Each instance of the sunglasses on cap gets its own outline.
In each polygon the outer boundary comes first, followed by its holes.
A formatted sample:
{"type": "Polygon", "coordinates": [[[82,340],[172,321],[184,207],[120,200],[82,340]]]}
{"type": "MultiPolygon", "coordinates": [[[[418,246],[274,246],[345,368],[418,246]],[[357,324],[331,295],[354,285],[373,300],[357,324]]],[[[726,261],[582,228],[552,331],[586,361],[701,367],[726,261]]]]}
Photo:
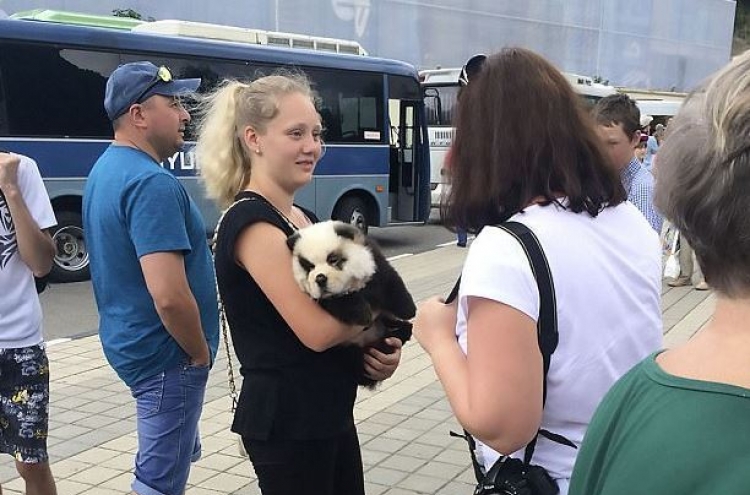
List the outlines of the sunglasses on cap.
{"type": "Polygon", "coordinates": [[[158,70],[153,79],[145,89],[135,100],[135,103],[141,103],[142,99],[157,85],[160,83],[168,83],[173,80],[173,76],[171,71],[168,67],[164,66],[160,66],[158,70]]]}
{"type": "Polygon", "coordinates": [[[459,84],[462,86],[468,86],[469,80],[475,78],[478,74],[487,58],[487,56],[483,54],[478,54],[471,57],[462,68],[459,78],[459,84]]]}

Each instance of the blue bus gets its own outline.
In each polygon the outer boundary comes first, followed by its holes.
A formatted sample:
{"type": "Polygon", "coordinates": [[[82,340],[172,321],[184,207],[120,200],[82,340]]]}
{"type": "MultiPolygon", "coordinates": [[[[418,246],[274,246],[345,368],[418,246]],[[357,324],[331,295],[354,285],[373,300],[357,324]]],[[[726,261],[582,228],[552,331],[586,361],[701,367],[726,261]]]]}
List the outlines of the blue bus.
{"type": "MultiPolygon", "coordinates": [[[[368,227],[402,223],[424,223],[430,214],[429,161],[424,104],[417,71],[413,66],[402,62],[357,55],[141,32],[136,30],[95,27],[28,20],[0,20],[0,147],[34,158],[39,165],[59,223],[53,234],[57,249],[52,275],[56,281],[75,281],[88,279],[88,258],[81,218],[82,191],[91,166],[112,140],[112,129],[102,106],[106,78],[120,64],[144,59],[170,68],[177,78],[201,77],[199,92],[209,91],[226,78],[250,80],[282,68],[304,71],[312,81],[320,99],[319,110],[324,122],[327,152],[318,165],[312,182],[298,194],[297,201],[323,219],[332,218],[354,223],[366,232],[368,227]]],[[[212,232],[219,213],[214,203],[206,198],[190,144],[162,165],[178,176],[202,211],[208,230],[212,232]]]]}

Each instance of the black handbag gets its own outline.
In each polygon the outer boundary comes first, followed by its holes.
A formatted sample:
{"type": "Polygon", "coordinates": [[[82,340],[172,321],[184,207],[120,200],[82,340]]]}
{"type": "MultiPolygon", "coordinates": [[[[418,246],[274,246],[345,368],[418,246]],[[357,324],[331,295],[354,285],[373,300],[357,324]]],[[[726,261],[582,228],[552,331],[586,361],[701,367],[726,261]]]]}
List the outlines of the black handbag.
{"type": "MultiPolygon", "coordinates": [[[[451,431],[451,435],[463,438],[468,442],[473,468],[478,482],[473,495],[556,495],[560,492],[557,484],[543,467],[531,463],[538,436],[542,436],[551,440],[576,449],[576,445],[566,438],[541,428],[526,447],[523,460],[502,455],[487,472],[477,460],[475,452],[476,442],[466,430],[462,435],[451,431]]],[[[497,226],[512,235],[522,246],[531,266],[537,285],[540,296],[540,310],[537,325],[538,342],[543,359],[543,406],[546,401],[547,389],[546,379],[552,356],[558,344],[557,314],[555,294],[551,271],[543,250],[535,234],[522,223],[509,221],[497,226]]],[[[457,297],[460,284],[460,276],[446,300],[449,304],[457,297]]]]}

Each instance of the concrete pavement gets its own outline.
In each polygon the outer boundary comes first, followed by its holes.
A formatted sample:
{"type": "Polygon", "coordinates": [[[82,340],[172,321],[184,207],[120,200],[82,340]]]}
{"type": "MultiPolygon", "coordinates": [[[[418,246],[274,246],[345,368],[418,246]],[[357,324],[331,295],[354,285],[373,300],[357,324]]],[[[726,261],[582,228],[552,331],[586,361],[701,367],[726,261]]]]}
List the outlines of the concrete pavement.
{"type": "MultiPolygon", "coordinates": [[[[395,375],[374,392],[360,389],[355,409],[355,416],[362,446],[367,495],[413,495],[422,494],[453,495],[471,493],[474,480],[464,440],[448,436],[449,429],[459,429],[426,355],[414,341],[404,348],[402,363],[395,375]]],[[[129,493],[136,444],[134,403],[127,388],[121,383],[104,359],[98,337],[94,335],[50,346],[51,394],[49,445],[52,469],[60,495],[112,495],[129,493]]],[[[201,424],[204,457],[193,466],[186,495],[231,494],[260,494],[250,462],[239,456],[235,436],[229,430],[231,416],[226,377],[226,358],[222,346],[209,381],[201,424]]],[[[460,269],[467,250],[449,246],[392,261],[417,300],[449,291],[460,269]]],[[[688,287],[670,289],[664,285],[662,304],[666,345],[671,346],[688,339],[706,323],[713,309],[713,297],[707,292],[697,292],[688,287]]],[[[5,494],[23,494],[23,481],[18,477],[10,456],[0,466],[0,480],[5,494]]],[[[65,318],[74,326],[83,315],[46,310],[48,318],[65,318]]],[[[83,312],[89,312],[92,303],[86,300],[83,312]]]]}

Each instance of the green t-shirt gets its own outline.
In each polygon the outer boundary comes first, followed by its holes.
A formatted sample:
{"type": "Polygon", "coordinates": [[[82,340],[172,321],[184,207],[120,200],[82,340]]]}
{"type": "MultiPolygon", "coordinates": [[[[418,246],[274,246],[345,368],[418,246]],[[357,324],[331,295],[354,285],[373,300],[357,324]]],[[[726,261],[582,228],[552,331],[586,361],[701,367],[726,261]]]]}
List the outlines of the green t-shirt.
{"type": "MultiPolygon", "coordinates": [[[[605,397],[592,419],[577,458],[568,495],[717,495],[750,494],[750,390],[730,385],[686,379],[667,374],[655,363],[655,353],[635,367],[618,382],[605,397]]],[[[750,372],[750,355],[747,368],[750,372]]]]}

